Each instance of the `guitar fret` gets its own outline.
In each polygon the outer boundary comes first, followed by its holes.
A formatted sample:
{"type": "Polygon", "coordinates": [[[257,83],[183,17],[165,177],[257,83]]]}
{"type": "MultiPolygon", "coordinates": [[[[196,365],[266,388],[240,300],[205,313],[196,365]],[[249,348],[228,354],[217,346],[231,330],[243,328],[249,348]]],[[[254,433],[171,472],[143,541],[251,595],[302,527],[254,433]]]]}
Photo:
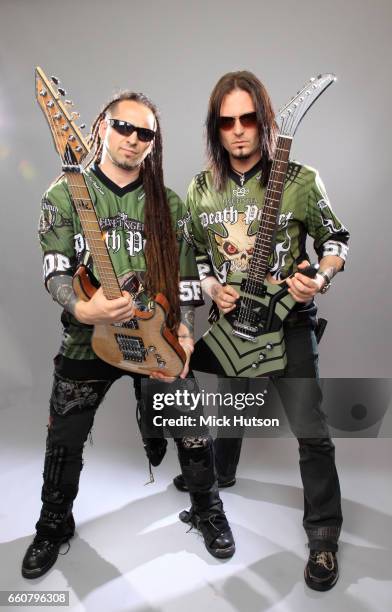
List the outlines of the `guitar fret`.
{"type": "Polygon", "coordinates": [[[269,202],[274,202],[279,204],[280,202],[280,198],[273,197],[268,195],[267,197],[266,195],[266,200],[268,200],[267,203],[268,206],[269,202]]]}

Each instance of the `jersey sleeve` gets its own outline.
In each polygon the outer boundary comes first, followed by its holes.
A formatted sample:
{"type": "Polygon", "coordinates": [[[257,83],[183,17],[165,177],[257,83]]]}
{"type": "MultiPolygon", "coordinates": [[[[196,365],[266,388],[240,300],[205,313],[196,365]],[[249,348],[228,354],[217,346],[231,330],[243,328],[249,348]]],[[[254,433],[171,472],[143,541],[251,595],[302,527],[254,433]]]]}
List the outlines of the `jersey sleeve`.
{"type": "Polygon", "coordinates": [[[187,214],[183,201],[173,192],[167,189],[169,206],[172,212],[176,211],[174,217],[176,225],[176,235],[178,243],[180,277],[179,284],[180,306],[201,306],[204,302],[201,289],[201,285],[195,258],[195,252],[192,244],[186,236],[186,218],[187,214]]]}
{"type": "Polygon", "coordinates": [[[319,258],[320,259],[328,255],[334,255],[338,256],[345,261],[348,253],[348,243],[350,235],[347,229],[334,213],[330,204],[326,190],[322,180],[315,170],[314,179],[310,187],[307,205],[307,211],[308,233],[314,238],[314,248],[319,258]]]}
{"type": "Polygon", "coordinates": [[[186,216],[186,239],[194,248],[197,266],[200,279],[202,281],[208,277],[213,277],[215,276],[211,260],[207,248],[205,236],[205,231],[202,225],[199,213],[201,208],[200,203],[203,196],[204,189],[206,189],[204,175],[203,171],[192,180],[188,189],[185,205],[187,211],[186,216]]]}
{"type": "Polygon", "coordinates": [[[38,232],[39,239],[43,255],[43,275],[46,288],[48,281],[52,276],[59,275],[68,275],[73,276],[76,265],[76,256],[74,246],[74,226],[71,201],[64,181],[59,181],[50,187],[48,191],[44,193],[41,203],[41,209],[39,221],[38,232]]]}

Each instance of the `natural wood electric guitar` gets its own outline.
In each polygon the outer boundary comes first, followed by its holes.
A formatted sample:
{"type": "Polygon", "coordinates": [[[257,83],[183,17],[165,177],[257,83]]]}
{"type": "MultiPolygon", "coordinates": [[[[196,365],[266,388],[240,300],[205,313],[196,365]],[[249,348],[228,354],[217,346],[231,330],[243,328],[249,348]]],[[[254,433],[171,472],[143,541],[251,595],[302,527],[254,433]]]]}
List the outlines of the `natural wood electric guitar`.
{"type": "MultiPolygon", "coordinates": [[[[285,282],[274,283],[268,274],[270,258],[289,161],[289,155],[294,134],[300,122],[313,103],[337,78],[331,74],[324,74],[311,79],[279,112],[276,118],[279,131],[276,149],[266,190],[259,227],[255,241],[253,254],[247,273],[231,273],[229,283],[241,294],[235,309],[225,315],[221,314],[199,342],[207,344],[208,362],[209,370],[221,375],[245,377],[257,377],[284,370],[287,362],[282,323],[296,303],[288,292],[288,287],[285,282]]],[[[316,274],[316,267],[310,266],[300,271],[312,279],[316,274]]],[[[196,369],[203,369],[197,364],[196,369]]]]}
{"type": "MultiPolygon", "coordinates": [[[[73,104],[68,100],[61,101],[61,96],[65,95],[65,91],[56,85],[60,82],[54,76],[51,81],[38,66],[35,71],[36,97],[49,125],[56,149],[62,160],[62,168],[96,268],[104,294],[107,299],[115,299],[123,295],[106,245],[105,236],[101,230],[98,220],[85,180],[81,163],[89,153],[89,148],[80,130],[75,123],[78,113],[68,111],[66,107],[73,104]]],[[[93,350],[100,358],[112,365],[131,372],[149,375],[151,372],[158,371],[168,376],[178,376],[182,369],[186,360],[186,356],[176,337],[166,326],[166,321],[169,310],[169,303],[163,294],[159,293],[150,301],[148,310],[136,310],[135,316],[126,323],[104,324],[95,325],[92,340],[93,350]]],[[[97,290],[98,283],[92,279],[87,269],[83,266],[75,274],[73,284],[75,293],[87,302],[97,290]]],[[[134,297],[140,289],[140,283],[134,275],[133,282],[135,288],[134,297]]]]}

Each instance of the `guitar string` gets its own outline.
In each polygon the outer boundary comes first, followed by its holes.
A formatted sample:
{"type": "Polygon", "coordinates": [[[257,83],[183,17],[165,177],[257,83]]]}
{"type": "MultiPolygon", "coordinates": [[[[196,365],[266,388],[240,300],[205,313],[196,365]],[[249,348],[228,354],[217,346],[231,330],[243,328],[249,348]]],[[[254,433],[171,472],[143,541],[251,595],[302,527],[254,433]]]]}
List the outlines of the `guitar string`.
{"type": "MultiPolygon", "coordinates": [[[[267,232],[267,228],[263,228],[263,239],[259,240],[260,233],[264,217],[266,223],[272,223],[266,219],[271,213],[264,204],[263,209],[263,215],[257,236],[253,255],[245,286],[244,294],[248,290],[253,291],[264,282],[267,269],[268,259],[269,253],[266,260],[262,262],[261,270],[257,270],[252,264],[255,260],[255,256],[261,251],[260,255],[262,256],[263,252],[273,234],[269,237],[267,232]],[[265,242],[264,237],[267,234],[265,242]]],[[[279,140],[291,135],[291,141],[295,130],[293,126],[298,114],[297,109],[296,112],[288,113],[287,117],[283,120],[281,132],[278,137],[278,146],[279,140]]],[[[244,297],[241,302],[240,313],[237,320],[242,324],[244,317],[251,315],[251,299],[244,297]]],[[[299,120],[300,121],[311,105],[313,96],[311,94],[315,92],[316,87],[313,87],[301,102],[301,114],[299,120]]],[[[276,199],[272,198],[272,203],[275,199],[276,205],[270,206],[272,213],[275,211],[275,226],[276,228],[277,214],[279,208],[280,200],[277,203],[276,199]]],[[[274,160],[271,172],[272,183],[277,182],[275,176],[275,160],[279,158],[279,153],[274,160]]],[[[289,146],[288,150],[282,149],[284,153],[287,153],[287,159],[278,160],[287,164],[292,142],[288,142],[289,146]]],[[[281,189],[281,197],[284,186],[284,180],[280,183],[278,189],[281,189]]],[[[265,204],[267,204],[268,192],[268,184],[265,199],[265,204]]],[[[287,168],[285,174],[284,179],[287,173],[287,168]]]]}
{"type": "MultiPolygon", "coordinates": [[[[59,136],[58,131],[59,125],[55,123],[55,119],[49,108],[47,115],[53,136],[60,155],[68,166],[75,166],[74,160],[71,157],[68,142],[66,142],[64,150],[65,155],[62,155],[64,135],[59,136]]],[[[98,257],[97,266],[102,281],[108,285],[111,292],[116,288],[120,290],[117,279],[116,280],[117,288],[113,286],[113,281],[110,275],[100,265],[100,260],[98,257]]],[[[92,241],[98,242],[87,227],[87,223],[91,222],[86,215],[82,207],[75,203],[79,215],[83,221],[87,222],[85,225],[87,238],[90,235],[92,241]]],[[[76,197],[82,201],[86,199],[83,193],[83,188],[69,180],[69,173],[67,176],[67,181],[70,185],[70,190],[75,189],[76,197]]],[[[100,237],[98,241],[103,242],[103,235],[99,228],[100,237]]],[[[96,217],[95,222],[99,225],[96,217]]],[[[79,174],[83,178],[83,175],[79,174]]]]}
{"type": "MultiPolygon", "coordinates": [[[[279,133],[275,157],[272,165],[270,177],[265,196],[262,215],[256,239],[253,255],[245,285],[244,293],[254,293],[258,285],[263,283],[266,274],[269,252],[266,261],[262,260],[262,265],[260,271],[256,267],[257,256],[262,256],[272,238],[273,228],[270,237],[268,226],[274,223],[270,218],[274,218],[276,223],[276,214],[280,204],[276,205],[276,200],[271,193],[277,190],[270,187],[271,183],[277,183],[281,187],[282,181],[278,179],[279,165],[285,162],[286,149],[280,145],[285,143],[279,133]]],[[[240,312],[237,320],[241,323],[244,323],[244,319],[250,315],[252,310],[252,298],[244,296],[241,302],[240,312]]]]}
{"type": "MultiPolygon", "coordinates": [[[[89,222],[98,227],[97,231],[100,235],[99,241],[103,244],[111,265],[110,270],[114,275],[114,270],[101,229],[100,230],[98,221],[80,165],[78,163],[78,172],[75,172],[75,182],[70,180],[71,174],[66,175],[71,194],[73,190],[78,200],[82,201],[89,199],[93,208],[91,212],[94,219],[90,220],[88,215],[81,206],[75,203],[75,206],[81,219],[85,222],[83,226],[87,237],[92,232],[88,226],[89,222]],[[87,197],[83,194],[87,191],[87,197]]],[[[58,128],[49,106],[49,110],[45,114],[48,120],[58,152],[66,165],[76,166],[69,150],[69,146],[67,141],[64,149],[65,153],[63,156],[61,152],[63,150],[62,143],[64,136],[60,138],[57,130],[58,128]]],[[[125,329],[123,333],[125,332],[126,336],[122,341],[127,343],[124,346],[125,351],[130,351],[136,360],[140,357],[146,357],[140,352],[139,347],[132,344],[133,336],[128,336],[125,329]]],[[[99,273],[100,271],[101,285],[103,277],[109,285],[113,282],[108,276],[104,267],[100,266],[99,273]]],[[[121,292],[117,278],[115,275],[115,288],[121,292]]],[[[92,241],[98,240],[91,236],[92,241]]],[[[127,328],[127,323],[121,326],[127,328]]],[[[122,349],[119,345],[119,350],[123,353],[122,349]]],[[[113,285],[109,288],[113,289],[113,285]]]]}
{"type": "MultiPolygon", "coordinates": [[[[284,184],[280,175],[285,176],[286,172],[281,171],[283,167],[286,171],[285,167],[290,149],[285,148],[286,142],[284,136],[280,134],[278,140],[278,146],[271,172],[271,181],[272,185],[267,190],[265,198],[264,213],[264,218],[265,224],[261,223],[261,230],[262,234],[258,233],[256,244],[255,253],[246,285],[245,290],[254,293],[257,287],[263,284],[268,267],[269,251],[270,244],[276,225],[280,201],[272,193],[282,191],[284,184]],[[262,257],[260,270],[256,268],[256,257],[259,253],[262,257]]],[[[251,298],[245,300],[242,317],[251,314],[251,298]]]]}

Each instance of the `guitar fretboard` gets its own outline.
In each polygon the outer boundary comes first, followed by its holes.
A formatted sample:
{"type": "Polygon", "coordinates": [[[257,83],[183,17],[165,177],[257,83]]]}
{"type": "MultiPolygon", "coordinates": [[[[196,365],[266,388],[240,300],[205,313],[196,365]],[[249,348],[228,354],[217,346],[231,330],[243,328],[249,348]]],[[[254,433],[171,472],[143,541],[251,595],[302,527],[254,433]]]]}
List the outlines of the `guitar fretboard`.
{"type": "Polygon", "coordinates": [[[74,171],[65,171],[67,182],[75,207],[80,219],[84,234],[93,257],[94,262],[99,274],[99,278],[104,294],[107,299],[114,299],[122,296],[121,290],[110,258],[105,240],[105,236],[101,231],[96,213],[83,175],[81,171],[78,169],[74,171]]]}
{"type": "Polygon", "coordinates": [[[268,269],[268,264],[272,243],[277,226],[277,221],[288,165],[289,155],[293,138],[279,135],[267,187],[257,235],[255,241],[254,250],[247,277],[246,287],[250,288],[256,284],[259,286],[264,282],[268,269]]]}

